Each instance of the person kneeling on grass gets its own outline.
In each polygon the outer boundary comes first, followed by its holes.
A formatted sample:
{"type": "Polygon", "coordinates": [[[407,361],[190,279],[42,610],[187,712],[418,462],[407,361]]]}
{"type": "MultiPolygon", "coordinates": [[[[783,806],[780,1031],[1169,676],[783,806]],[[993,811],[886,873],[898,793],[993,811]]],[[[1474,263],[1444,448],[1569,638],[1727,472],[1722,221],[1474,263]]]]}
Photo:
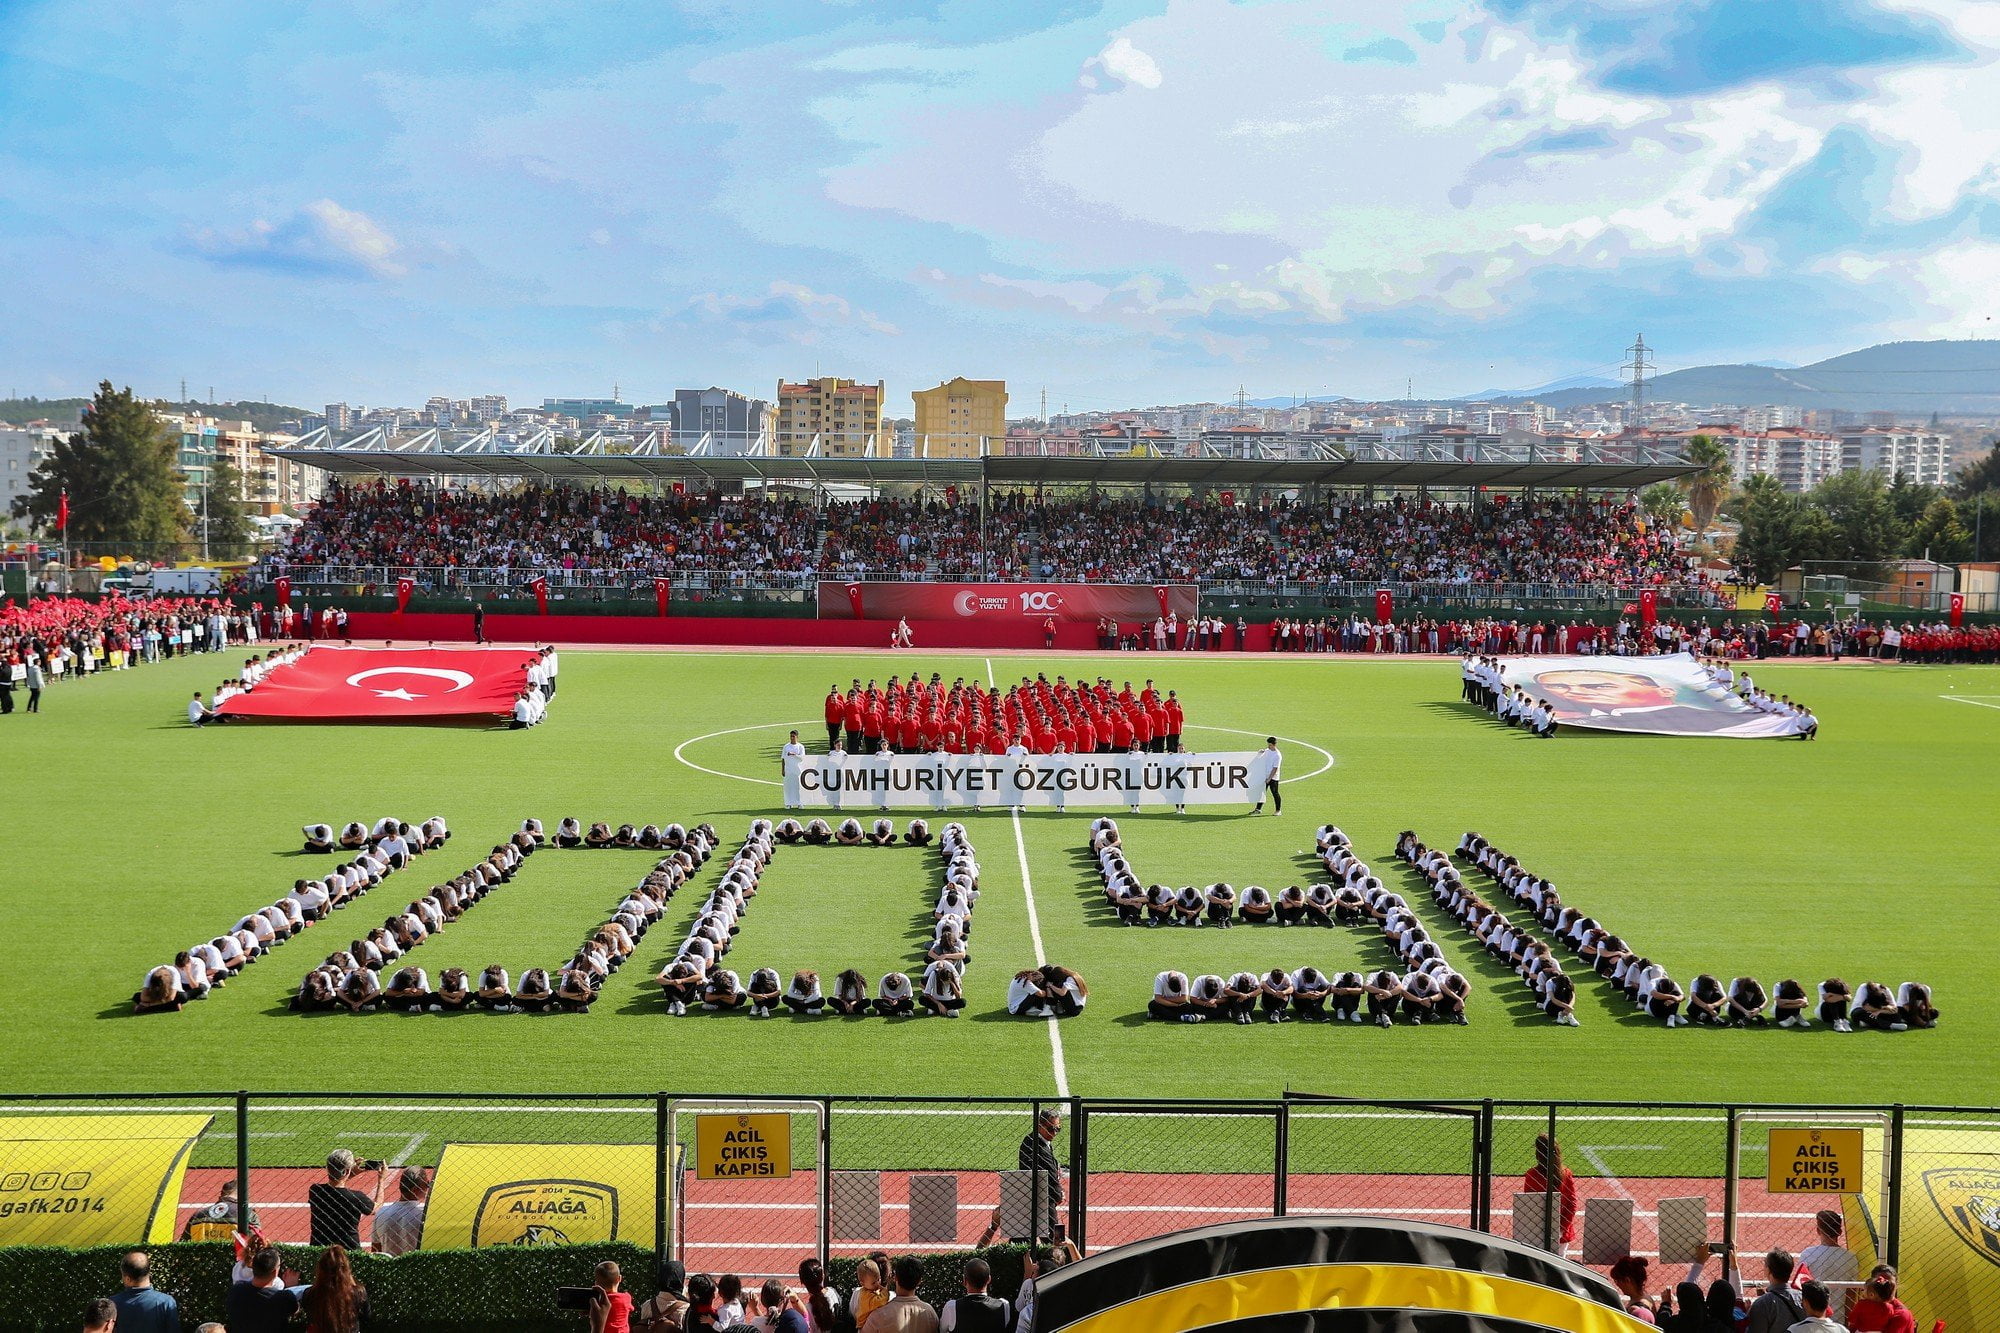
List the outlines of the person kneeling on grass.
{"type": "Polygon", "coordinates": [[[960,971],[957,965],[948,960],[930,963],[925,969],[920,999],[926,1011],[933,1016],[956,1017],[965,1005],[960,971]]]}
{"type": "Polygon", "coordinates": [[[869,1012],[868,986],[865,976],[857,969],[850,968],[842,971],[836,978],[835,991],[827,1003],[834,1013],[844,1016],[863,1016],[869,1012]]]}
{"type": "MultiPolygon", "coordinates": [[[[1178,971],[1165,971],[1157,974],[1148,1008],[1149,1017],[1163,1021],[1196,1022],[1203,1021],[1204,1016],[1194,1011],[1190,1005],[1188,976],[1178,971]]],[[[1017,976],[1017,982],[1024,978],[1037,978],[1039,974],[1030,970],[1017,976]]]]}
{"type": "Polygon", "coordinates": [[[1274,1024],[1290,1021],[1289,1010],[1294,992],[1294,987],[1290,974],[1281,967],[1274,967],[1264,976],[1259,984],[1259,1005],[1267,1021],[1274,1024]]]}
{"type": "Polygon", "coordinates": [[[1240,971],[1230,977],[1222,995],[1221,1009],[1222,1015],[1239,1025],[1248,1025],[1253,1022],[1255,1010],[1262,993],[1261,983],[1255,973],[1240,971]]]}
{"type": "Polygon", "coordinates": [[[1861,1028],[1887,1031],[1904,1031],[1900,1011],[1886,985],[1871,981],[1861,984],[1858,998],[1851,1012],[1851,1022],[1861,1028]]]}
{"type": "Polygon", "coordinates": [[[897,1017],[911,1015],[915,1004],[912,985],[908,976],[901,972],[891,972],[884,975],[879,982],[876,997],[873,1003],[875,1014],[885,1017],[897,1017]]]}
{"type": "Polygon", "coordinates": [[[780,1000],[783,986],[775,969],[764,967],[753,970],[748,981],[746,995],[750,1016],[754,1018],[769,1017],[780,1000]]]}
{"type": "Polygon", "coordinates": [[[523,975],[515,996],[515,1006],[519,1011],[529,1013],[547,1013],[553,1005],[555,998],[546,968],[529,968],[523,975]]]}
{"type": "Polygon", "coordinates": [[[424,1012],[430,992],[425,970],[416,966],[405,966],[395,972],[382,996],[385,1007],[394,1012],[419,1013],[424,1012]]]}
{"type": "Polygon", "coordinates": [[[158,966],[149,971],[140,990],[133,995],[133,1013],[179,1012],[183,1004],[183,990],[179,974],[172,966],[158,966]]]}
{"type": "Polygon", "coordinates": [[[857,819],[849,817],[842,820],[835,831],[834,840],[841,846],[860,846],[864,841],[864,834],[861,825],[857,819]]]}
{"type": "Polygon", "coordinates": [[[1933,1028],[1936,1024],[1939,1014],[1932,1002],[1931,989],[1922,983],[1912,981],[1903,983],[1899,988],[1898,997],[1899,1016],[1902,1023],[1911,1028],[1933,1028]]]}
{"type": "Polygon", "coordinates": [[[782,998],[782,1003],[795,1015],[819,1017],[827,1004],[822,992],[818,973],[809,969],[796,972],[782,998]]]}

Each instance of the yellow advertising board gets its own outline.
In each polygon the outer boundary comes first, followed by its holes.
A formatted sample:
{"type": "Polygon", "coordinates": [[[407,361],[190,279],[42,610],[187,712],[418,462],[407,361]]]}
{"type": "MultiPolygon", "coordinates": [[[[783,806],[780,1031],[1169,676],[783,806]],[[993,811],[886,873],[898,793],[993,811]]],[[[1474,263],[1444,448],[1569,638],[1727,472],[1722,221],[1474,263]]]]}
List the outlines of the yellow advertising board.
{"type": "Polygon", "coordinates": [[[154,1244],[173,1240],[176,1212],[189,1155],[214,1118],[207,1114],[109,1114],[0,1117],[0,1246],[45,1245],[72,1247],[117,1244],[154,1244]]]}
{"type": "Polygon", "coordinates": [[[1773,1194],[1856,1194],[1865,1189],[1864,1134],[1861,1129],[1800,1128],[1773,1128],[1769,1132],[1767,1172],[1767,1186],[1773,1194]]]}
{"type": "Polygon", "coordinates": [[[578,1244],[622,1240],[652,1244],[657,1189],[655,1148],[647,1145],[447,1144],[441,1155],[424,1221],[420,1247],[430,1249],[578,1244]]]}
{"type": "Polygon", "coordinates": [[[1944,1129],[1925,1126],[1907,1130],[1902,1165],[1899,1295],[1918,1317],[1918,1327],[1927,1328],[1942,1318],[1952,1330],[1992,1327],[2000,1308],[2000,1132],[1944,1129]]]}
{"type": "Polygon", "coordinates": [[[697,1180],[785,1179],[791,1175],[791,1114],[782,1113],[704,1114],[696,1116],[697,1180]]]}

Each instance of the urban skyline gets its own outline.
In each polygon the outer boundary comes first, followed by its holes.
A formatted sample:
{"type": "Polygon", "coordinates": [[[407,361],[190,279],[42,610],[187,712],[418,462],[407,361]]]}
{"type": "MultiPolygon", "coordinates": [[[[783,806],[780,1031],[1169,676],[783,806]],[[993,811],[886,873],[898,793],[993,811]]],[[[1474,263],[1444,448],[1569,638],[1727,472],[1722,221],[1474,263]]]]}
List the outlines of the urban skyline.
{"type": "Polygon", "coordinates": [[[1000,376],[1081,410],[1227,393],[1246,380],[1301,394],[1439,398],[1606,369],[1635,327],[1673,352],[1662,368],[1786,354],[1798,360],[1894,338],[1990,336],[2000,275],[2000,201],[1986,169],[2000,146],[1983,106],[2000,53],[2000,12],[1966,0],[1776,0],[1764,5],[1427,0],[1423,4],[1173,3],[752,6],[733,0],[560,12],[495,0],[456,19],[335,2],[303,14],[219,0],[124,10],[113,24],[92,4],[10,6],[0,20],[0,116],[11,195],[0,217],[0,256],[26,317],[0,328],[0,379],[44,396],[91,383],[228,379],[228,395],[417,402],[448,381],[525,400],[549,384],[762,384],[769,365],[890,385],[889,413],[909,416],[907,392],[946,375],[1000,376]],[[188,97],[231,69],[228,96],[188,97]]]}

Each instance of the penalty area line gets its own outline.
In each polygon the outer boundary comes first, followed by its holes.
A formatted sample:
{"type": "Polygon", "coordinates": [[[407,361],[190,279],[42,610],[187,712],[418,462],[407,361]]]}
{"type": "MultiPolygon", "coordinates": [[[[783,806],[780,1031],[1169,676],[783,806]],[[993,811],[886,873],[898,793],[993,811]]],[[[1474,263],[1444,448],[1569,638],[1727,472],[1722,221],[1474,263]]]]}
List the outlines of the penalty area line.
{"type": "MultiPolygon", "coordinates": [[[[1047,960],[1040,928],[1018,805],[1010,810],[1012,828],[1023,887],[1032,944],[1037,967],[1045,965],[1047,960]]],[[[1065,1098],[1070,1096],[1065,1057],[1057,1016],[1051,1015],[1045,1019],[1051,1044],[1055,1086],[1058,1097],[1065,1098]]],[[[989,657],[984,662],[990,688],[998,688],[991,661],[989,657]]]]}
{"type": "Polygon", "coordinates": [[[2000,710],[2000,703],[1983,702],[1983,699],[1948,694],[1937,696],[1939,699],[1992,709],[2000,710]]]}

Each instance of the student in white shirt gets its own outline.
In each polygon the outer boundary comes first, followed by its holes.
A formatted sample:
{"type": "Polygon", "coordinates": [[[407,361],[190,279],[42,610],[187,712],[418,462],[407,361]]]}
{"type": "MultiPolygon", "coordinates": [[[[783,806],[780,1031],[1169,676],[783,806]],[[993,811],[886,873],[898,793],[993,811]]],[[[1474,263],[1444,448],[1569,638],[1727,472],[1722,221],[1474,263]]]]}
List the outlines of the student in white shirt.
{"type": "Polygon", "coordinates": [[[875,1013],[885,1017],[905,1016],[913,1012],[914,998],[909,976],[901,972],[889,972],[881,978],[874,1003],[875,1013]]]}
{"type": "Polygon", "coordinates": [[[1016,973],[1010,982],[1006,1001],[1008,1013],[1012,1016],[1034,1018],[1045,1017],[1049,1011],[1049,997],[1039,970],[1030,968],[1016,973]]]}
{"type": "Polygon", "coordinates": [[[926,1011],[933,1015],[955,1018],[965,1005],[960,970],[957,964],[946,959],[930,963],[925,969],[920,999],[926,1011]]]}

